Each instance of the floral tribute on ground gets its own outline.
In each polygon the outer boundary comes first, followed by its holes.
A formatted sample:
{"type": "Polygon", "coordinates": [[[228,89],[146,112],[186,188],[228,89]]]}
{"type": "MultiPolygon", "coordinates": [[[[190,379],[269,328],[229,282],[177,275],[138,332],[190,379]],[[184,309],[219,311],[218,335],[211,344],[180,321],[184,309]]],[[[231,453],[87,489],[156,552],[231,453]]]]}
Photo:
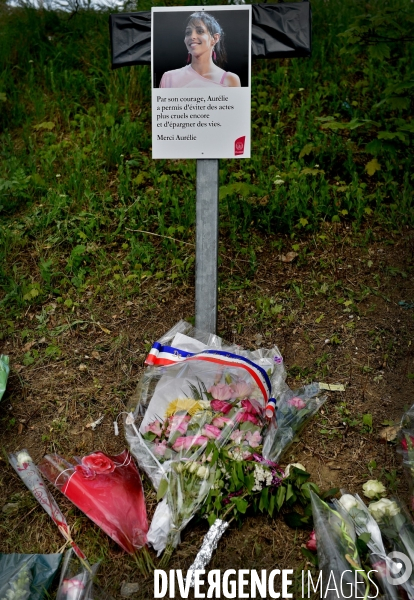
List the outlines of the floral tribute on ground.
{"type": "MultiPolygon", "coordinates": [[[[46,455],[39,466],[40,472],[83,512],[128,553],[134,554],[139,550],[145,548],[148,525],[144,495],[140,475],[129,452],[125,450],[117,456],[109,456],[102,452],[95,452],[80,458],[75,458],[73,462],[69,462],[57,454],[46,455]]],[[[140,555],[143,570],[145,571],[145,562],[151,559],[144,550],[140,555]]]]}
{"type": "Polygon", "coordinates": [[[353,523],[346,513],[336,508],[323,500],[311,491],[312,508],[319,567],[322,574],[322,584],[324,591],[323,597],[331,600],[348,597],[353,598],[360,598],[367,600],[370,588],[370,582],[365,571],[362,567],[356,543],[356,535],[353,523]]]}
{"type": "Polygon", "coordinates": [[[147,359],[148,368],[139,383],[130,412],[125,420],[126,436],[129,446],[139,465],[149,476],[161,500],[155,512],[148,535],[149,542],[159,554],[165,550],[161,566],[166,566],[173,550],[180,541],[180,533],[199,510],[212,526],[216,519],[240,520],[248,509],[264,511],[272,514],[284,504],[306,496],[309,503],[308,474],[296,479],[293,468],[291,479],[287,478],[276,460],[263,457],[264,443],[277,452],[278,459],[287,446],[285,435],[272,445],[276,423],[274,415],[275,398],[280,402],[285,419],[284,433],[289,430],[289,441],[327,398],[315,398],[320,387],[313,385],[293,393],[286,385],[283,359],[278,349],[246,351],[238,346],[226,345],[220,338],[196,330],[188,323],[180,322],[154,345],[147,359]]]}
{"type": "Polygon", "coordinates": [[[69,526],[65,517],[61,511],[55,500],[47,488],[39,471],[27,450],[24,449],[16,453],[9,454],[9,461],[13,468],[42,507],[57,526],[60,532],[73,549],[78,558],[82,561],[86,569],[90,571],[90,566],[84,554],[73,540],[69,526]]]}
{"type": "Polygon", "coordinates": [[[59,568],[62,556],[60,553],[52,554],[4,554],[0,553],[0,596],[1,600],[42,600],[48,596],[48,591],[59,568]]]}
{"type": "Polygon", "coordinates": [[[180,533],[203,504],[217,479],[219,454],[231,463],[252,458],[254,453],[261,454],[264,429],[266,425],[265,408],[273,390],[286,388],[283,360],[277,348],[247,352],[236,346],[225,345],[218,337],[198,332],[187,323],[181,322],[156,343],[148,358],[151,367],[147,369],[138,387],[136,404],[125,421],[127,441],[140,466],[150,478],[158,492],[159,499],[163,499],[156,511],[149,532],[149,540],[159,553],[165,549],[164,564],[168,562],[169,556],[180,540],[180,533]]]}

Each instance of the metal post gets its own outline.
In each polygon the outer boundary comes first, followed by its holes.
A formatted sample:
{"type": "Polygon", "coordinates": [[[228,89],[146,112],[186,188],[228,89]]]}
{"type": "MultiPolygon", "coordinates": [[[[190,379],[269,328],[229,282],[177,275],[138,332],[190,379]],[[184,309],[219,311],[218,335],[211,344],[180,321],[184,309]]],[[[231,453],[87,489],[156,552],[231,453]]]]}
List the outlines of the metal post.
{"type": "Polygon", "coordinates": [[[197,164],[196,229],[196,271],[195,294],[195,309],[196,315],[195,320],[196,328],[216,334],[217,318],[218,284],[218,199],[219,175],[218,160],[212,159],[198,159],[197,164]]]}

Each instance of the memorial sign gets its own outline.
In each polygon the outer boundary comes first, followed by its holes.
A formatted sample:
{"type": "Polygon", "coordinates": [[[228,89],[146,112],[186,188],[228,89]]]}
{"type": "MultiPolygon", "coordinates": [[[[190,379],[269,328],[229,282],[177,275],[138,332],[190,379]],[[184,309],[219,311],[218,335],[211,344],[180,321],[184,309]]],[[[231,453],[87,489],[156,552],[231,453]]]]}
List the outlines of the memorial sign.
{"type": "Polygon", "coordinates": [[[187,159],[250,158],[250,142],[251,86],[250,82],[251,52],[251,6],[212,6],[198,7],[161,7],[152,9],[152,150],[154,159],[187,159]]]}
{"type": "Polygon", "coordinates": [[[217,324],[218,260],[218,224],[219,158],[250,158],[250,143],[251,56],[258,58],[288,58],[309,56],[311,51],[311,8],[308,0],[300,2],[230,6],[164,7],[153,8],[152,12],[124,13],[110,15],[111,54],[113,69],[125,66],[152,64],[152,150],[154,159],[197,159],[195,319],[197,329],[215,333],[217,324]]]}

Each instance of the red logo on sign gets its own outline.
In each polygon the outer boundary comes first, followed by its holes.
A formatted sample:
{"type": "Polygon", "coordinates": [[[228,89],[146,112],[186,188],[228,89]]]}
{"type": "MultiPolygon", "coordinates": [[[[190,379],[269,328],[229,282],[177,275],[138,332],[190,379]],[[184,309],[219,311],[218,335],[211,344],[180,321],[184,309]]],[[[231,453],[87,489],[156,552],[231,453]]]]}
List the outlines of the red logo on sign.
{"type": "Polygon", "coordinates": [[[235,140],[235,156],[241,155],[244,154],[245,140],[245,136],[243,136],[235,140]]]}

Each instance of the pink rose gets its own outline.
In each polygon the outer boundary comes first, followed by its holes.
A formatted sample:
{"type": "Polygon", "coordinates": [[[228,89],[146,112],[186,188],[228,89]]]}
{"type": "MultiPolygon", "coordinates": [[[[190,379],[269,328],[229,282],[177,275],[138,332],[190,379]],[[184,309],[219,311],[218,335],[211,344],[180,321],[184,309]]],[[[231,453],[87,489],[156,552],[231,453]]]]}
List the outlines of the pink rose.
{"type": "Polygon", "coordinates": [[[212,409],[217,412],[222,412],[220,413],[226,414],[233,408],[232,404],[229,403],[221,400],[212,400],[210,404],[212,409]]]}
{"type": "Polygon", "coordinates": [[[206,424],[203,428],[202,433],[206,436],[211,439],[215,439],[219,437],[221,434],[221,432],[219,428],[213,425],[206,424]]]}
{"type": "Polygon", "coordinates": [[[145,429],[145,433],[150,432],[154,434],[158,437],[162,435],[162,429],[161,425],[159,421],[155,421],[147,425],[145,429]]]}
{"type": "Polygon", "coordinates": [[[233,389],[227,384],[220,383],[216,385],[209,388],[209,392],[213,397],[214,399],[223,401],[228,400],[232,398],[234,394],[233,389]]]}
{"type": "Polygon", "coordinates": [[[238,412],[236,416],[236,420],[238,423],[249,422],[254,423],[252,424],[258,425],[259,423],[259,419],[254,415],[248,412],[243,411],[245,412],[238,412]]]}
{"type": "Polygon", "coordinates": [[[317,544],[315,531],[312,531],[308,540],[306,544],[306,548],[311,551],[316,552],[317,550],[317,544]]]}
{"type": "Polygon", "coordinates": [[[388,571],[386,562],[382,560],[372,564],[372,568],[378,572],[380,576],[386,576],[388,571]]]}
{"type": "Polygon", "coordinates": [[[212,423],[215,427],[222,428],[226,426],[227,425],[232,426],[234,422],[230,419],[226,417],[222,416],[218,416],[213,419],[212,423]]]}
{"type": "Polygon", "coordinates": [[[186,432],[188,427],[188,422],[184,421],[180,421],[182,422],[175,422],[171,428],[169,434],[170,432],[170,436],[178,432],[182,435],[185,435],[186,432]]]}
{"type": "Polygon", "coordinates": [[[183,434],[185,434],[187,429],[188,424],[191,418],[191,415],[174,415],[169,418],[168,422],[168,426],[165,432],[167,436],[172,432],[176,432],[178,431],[183,434]]]}
{"type": "Polygon", "coordinates": [[[233,383],[229,386],[232,388],[233,392],[233,398],[245,398],[251,394],[253,390],[253,385],[244,381],[241,381],[237,383],[233,383]]]}
{"type": "Polygon", "coordinates": [[[167,441],[165,440],[161,441],[163,442],[157,443],[155,444],[153,449],[155,454],[158,456],[164,456],[167,449],[167,441]]]}
{"type": "Polygon", "coordinates": [[[235,444],[239,445],[242,441],[244,437],[244,432],[243,432],[239,430],[234,430],[230,436],[230,439],[235,442],[235,444]]]}
{"type": "Polygon", "coordinates": [[[62,585],[62,592],[65,596],[67,600],[76,600],[82,596],[82,592],[85,587],[84,583],[80,579],[74,578],[70,579],[64,579],[62,585]]]}
{"type": "Polygon", "coordinates": [[[101,452],[96,452],[82,458],[82,466],[92,471],[96,474],[108,474],[112,473],[115,469],[115,465],[113,461],[107,456],[101,452]]]}
{"type": "Polygon", "coordinates": [[[179,424],[184,422],[188,423],[191,419],[191,416],[187,414],[183,415],[176,414],[170,417],[168,422],[169,426],[175,426],[175,424],[179,424]]]}
{"type": "Polygon", "coordinates": [[[295,397],[288,400],[288,404],[300,410],[304,408],[305,408],[306,404],[302,399],[298,397],[295,397]]]}
{"type": "Polygon", "coordinates": [[[262,438],[259,431],[257,430],[253,432],[247,430],[246,436],[246,440],[251,448],[255,448],[259,446],[262,440],[262,438]]]}
{"type": "Polygon", "coordinates": [[[196,435],[196,436],[181,437],[177,438],[177,439],[173,445],[173,449],[176,451],[183,450],[187,450],[194,446],[202,446],[208,442],[208,438],[204,436],[200,435],[200,436],[196,435]]]}
{"type": "Polygon", "coordinates": [[[253,405],[250,400],[246,399],[244,400],[242,400],[241,405],[244,409],[245,407],[245,412],[257,415],[259,414],[259,412],[253,405]]]}

